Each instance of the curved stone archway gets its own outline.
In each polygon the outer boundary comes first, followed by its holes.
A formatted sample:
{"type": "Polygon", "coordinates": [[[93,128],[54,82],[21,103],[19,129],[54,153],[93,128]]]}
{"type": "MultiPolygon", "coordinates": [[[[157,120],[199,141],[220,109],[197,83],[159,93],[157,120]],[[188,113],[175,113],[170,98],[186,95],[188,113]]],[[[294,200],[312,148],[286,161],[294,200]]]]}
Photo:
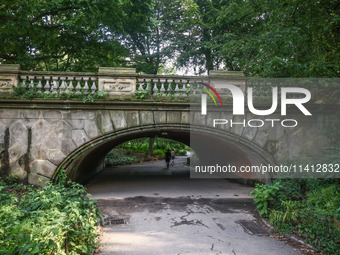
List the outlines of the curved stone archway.
{"type": "MultiPolygon", "coordinates": [[[[102,165],[107,154],[110,150],[119,144],[137,138],[155,136],[176,140],[190,146],[190,137],[198,136],[201,140],[207,139],[207,145],[219,146],[219,150],[225,154],[225,158],[227,162],[236,165],[273,164],[274,160],[270,154],[254,143],[241,136],[232,133],[214,129],[210,127],[195,126],[186,124],[159,124],[157,125],[148,125],[123,129],[105,134],[83,144],[68,155],[57,167],[52,176],[52,180],[55,180],[60,170],[64,168],[70,179],[80,182],[85,182],[102,169],[102,165]]],[[[200,160],[205,161],[209,159],[209,155],[204,155],[200,154],[200,148],[191,147],[196,151],[200,160]]],[[[251,179],[255,176],[247,174],[239,175],[240,178],[251,179]]]]}

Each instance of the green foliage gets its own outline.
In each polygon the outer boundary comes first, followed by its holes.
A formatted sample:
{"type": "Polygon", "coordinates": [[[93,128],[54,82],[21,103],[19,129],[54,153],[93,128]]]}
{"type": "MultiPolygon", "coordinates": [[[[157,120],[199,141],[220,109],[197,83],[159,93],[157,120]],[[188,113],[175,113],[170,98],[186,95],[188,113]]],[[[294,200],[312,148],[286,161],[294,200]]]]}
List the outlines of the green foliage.
{"type": "Polygon", "coordinates": [[[144,90],[140,91],[136,90],[135,93],[136,99],[138,99],[143,100],[148,98],[148,91],[144,90]]]}
{"type": "Polygon", "coordinates": [[[20,184],[8,184],[0,179],[0,254],[92,254],[97,248],[98,229],[95,225],[99,217],[99,212],[96,206],[96,201],[85,199],[85,188],[79,184],[68,181],[61,175],[59,183],[55,184],[49,183],[43,188],[34,188],[20,184]]]}
{"type": "Polygon", "coordinates": [[[268,207],[269,203],[269,202],[273,200],[277,192],[280,188],[281,186],[279,182],[276,183],[272,185],[256,184],[255,189],[250,193],[255,196],[254,201],[257,205],[256,208],[259,212],[261,216],[268,216],[269,212],[270,212],[268,207]]]}
{"type": "MultiPolygon", "coordinates": [[[[340,229],[335,226],[334,218],[340,218],[340,188],[338,179],[280,179],[273,182],[281,188],[272,193],[267,210],[268,213],[262,215],[268,217],[270,223],[274,225],[278,232],[298,234],[309,243],[315,246],[317,250],[325,254],[338,254],[339,249],[340,229]]],[[[261,189],[257,189],[256,193],[264,193],[264,190],[268,190],[272,185],[260,185],[261,189]]],[[[261,206],[258,210],[262,210],[261,206]]]]}
{"type": "Polygon", "coordinates": [[[138,162],[138,158],[136,156],[130,155],[129,155],[130,153],[124,150],[122,150],[112,149],[107,155],[105,159],[105,163],[109,165],[121,165],[137,163],[138,162]]]}
{"type": "MultiPolygon", "coordinates": [[[[169,139],[156,137],[154,141],[154,155],[160,156],[164,156],[167,149],[170,149],[175,151],[176,155],[180,156],[181,155],[186,155],[186,151],[190,151],[190,147],[189,147],[182,143],[169,139]]],[[[121,144],[116,148],[123,149],[129,151],[139,152],[141,153],[148,154],[149,152],[149,138],[140,138],[132,140],[121,144]]]]}

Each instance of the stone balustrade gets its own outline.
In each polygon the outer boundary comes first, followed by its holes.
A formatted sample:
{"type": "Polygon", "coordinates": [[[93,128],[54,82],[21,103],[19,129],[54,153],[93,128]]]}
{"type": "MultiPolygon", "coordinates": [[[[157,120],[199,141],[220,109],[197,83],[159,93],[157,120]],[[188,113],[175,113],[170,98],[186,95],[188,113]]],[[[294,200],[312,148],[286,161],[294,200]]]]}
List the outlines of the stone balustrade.
{"type": "MultiPolygon", "coordinates": [[[[292,83],[287,79],[262,79],[246,78],[242,72],[212,71],[206,76],[153,75],[137,74],[135,68],[123,68],[99,67],[98,72],[60,72],[38,71],[24,71],[20,70],[20,65],[12,64],[0,64],[0,97],[10,97],[14,87],[21,86],[23,89],[28,91],[33,89],[39,93],[48,94],[62,95],[65,99],[65,94],[86,95],[94,94],[97,92],[105,92],[105,99],[160,99],[165,100],[174,98],[179,99],[195,98],[195,95],[200,95],[205,87],[201,84],[208,84],[212,86],[223,84],[230,84],[235,85],[241,89],[245,95],[248,94],[247,87],[252,87],[252,96],[257,103],[270,103],[272,99],[272,86],[291,86],[299,87],[304,86],[313,91],[312,94],[317,101],[316,95],[320,99],[320,94],[325,95],[334,93],[334,88],[338,89],[339,79],[326,80],[326,85],[315,86],[320,82],[302,80],[294,79],[292,83]],[[314,88],[312,86],[308,86],[308,82],[314,84],[314,88]]],[[[225,88],[216,89],[221,98],[227,102],[231,102],[232,96],[231,91],[225,88]]],[[[322,98],[322,102],[329,102],[330,97],[322,98]]],[[[290,97],[298,97],[302,95],[297,94],[290,97]]]]}
{"type": "Polygon", "coordinates": [[[0,64],[0,96],[9,96],[14,87],[19,86],[28,91],[33,89],[44,94],[51,94],[74,93],[93,94],[98,91],[104,91],[107,99],[128,99],[135,98],[138,91],[145,91],[146,97],[150,99],[159,97],[166,98],[176,97],[181,98],[186,98],[190,95],[201,94],[202,83],[210,84],[214,80],[224,79],[226,75],[231,79],[230,81],[244,88],[245,84],[245,79],[242,73],[238,72],[213,72],[208,76],[187,76],[165,75],[151,75],[137,74],[135,68],[118,68],[100,67],[96,73],[76,72],[60,72],[38,71],[24,71],[20,70],[20,65],[16,65],[0,64]]]}

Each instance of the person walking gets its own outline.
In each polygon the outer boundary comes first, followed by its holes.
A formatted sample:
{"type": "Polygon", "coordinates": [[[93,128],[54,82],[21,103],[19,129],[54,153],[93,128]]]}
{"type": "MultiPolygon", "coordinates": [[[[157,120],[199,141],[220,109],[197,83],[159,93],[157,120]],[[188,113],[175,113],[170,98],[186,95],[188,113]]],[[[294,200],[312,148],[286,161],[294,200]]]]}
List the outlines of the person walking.
{"type": "Polygon", "coordinates": [[[171,153],[169,149],[168,148],[165,154],[165,159],[167,167],[168,169],[169,167],[169,165],[171,157],[171,153]]]}
{"type": "Polygon", "coordinates": [[[170,164],[173,165],[174,165],[175,153],[175,152],[173,149],[171,152],[171,157],[170,164]]]}

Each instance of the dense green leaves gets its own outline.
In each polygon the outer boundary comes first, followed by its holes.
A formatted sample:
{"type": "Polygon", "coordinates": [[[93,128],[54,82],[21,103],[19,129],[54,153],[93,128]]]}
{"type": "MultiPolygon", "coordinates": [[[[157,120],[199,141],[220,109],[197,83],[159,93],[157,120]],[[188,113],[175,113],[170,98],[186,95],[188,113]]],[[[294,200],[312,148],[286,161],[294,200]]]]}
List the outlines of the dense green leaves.
{"type": "Polygon", "coordinates": [[[49,184],[43,188],[38,189],[20,184],[7,184],[0,179],[0,254],[92,254],[97,247],[98,228],[95,225],[99,217],[99,212],[93,200],[85,199],[85,189],[81,185],[70,182],[68,183],[69,187],[64,186],[63,181],[58,184],[49,184]]]}
{"type": "Polygon", "coordinates": [[[20,63],[26,69],[93,71],[99,66],[117,66],[124,65],[137,67],[138,72],[153,73],[166,72],[174,66],[202,74],[208,70],[225,69],[232,71],[244,71],[247,75],[267,77],[333,77],[339,75],[339,9],[335,0],[313,1],[302,0],[284,1],[246,0],[242,1],[234,0],[207,1],[197,0],[180,0],[176,1],[164,0],[122,0],[118,1],[102,0],[63,0],[53,1],[37,0],[31,1],[17,0],[13,1],[5,0],[0,5],[0,62],[5,63],[20,63]]]}

